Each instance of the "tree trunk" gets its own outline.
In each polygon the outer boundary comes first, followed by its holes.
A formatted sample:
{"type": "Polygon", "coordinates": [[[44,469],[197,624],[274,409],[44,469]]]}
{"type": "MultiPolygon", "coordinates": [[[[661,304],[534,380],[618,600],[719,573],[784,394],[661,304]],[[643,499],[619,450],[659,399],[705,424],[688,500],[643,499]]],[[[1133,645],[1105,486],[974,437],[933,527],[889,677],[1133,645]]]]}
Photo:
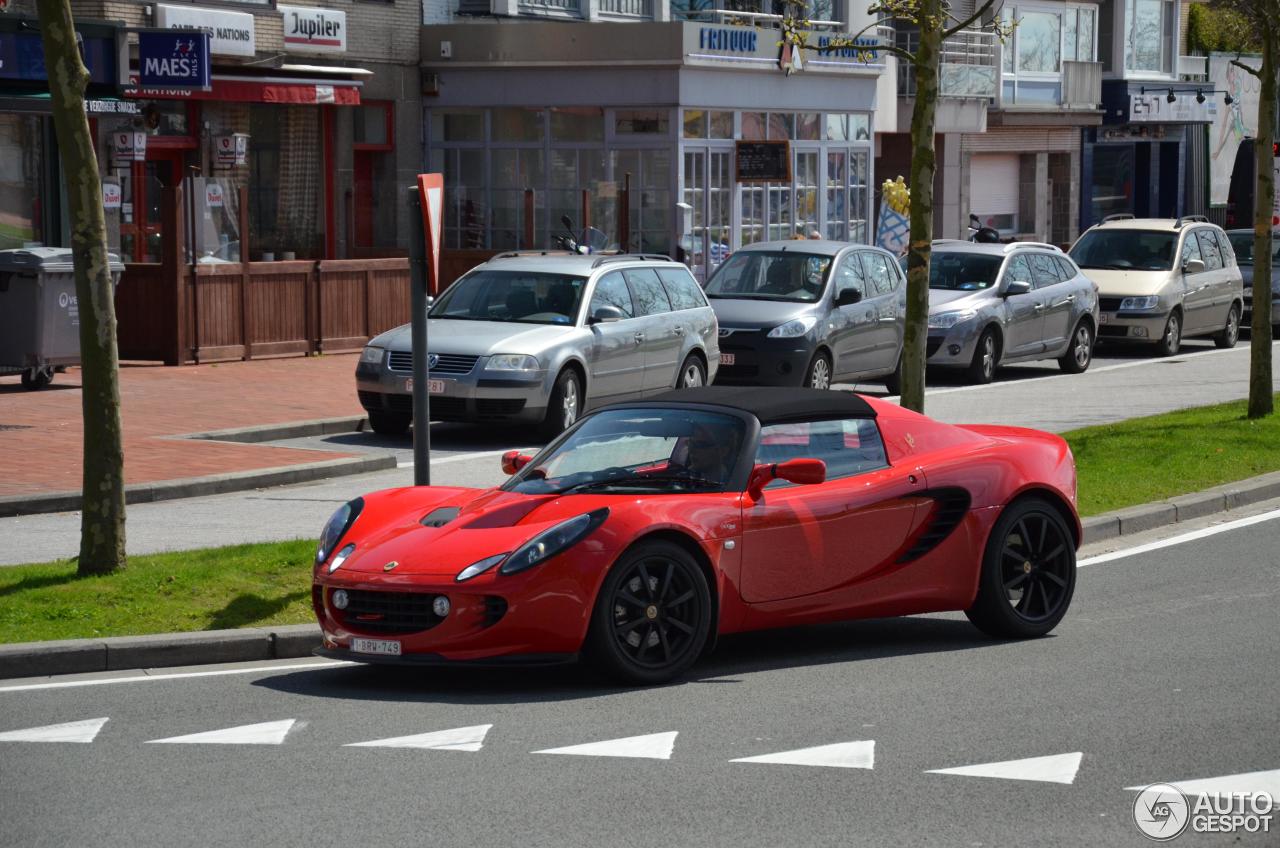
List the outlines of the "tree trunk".
{"type": "Polygon", "coordinates": [[[83,504],[78,572],[82,575],[108,573],[125,565],[125,511],[123,477],[123,456],[116,326],[100,178],[83,97],[90,76],[80,57],[69,0],[37,0],[56,133],[65,180],[71,221],[71,237],[78,308],[82,368],[83,464],[83,504]]]}
{"type": "Polygon", "coordinates": [[[910,223],[907,271],[907,307],[904,332],[901,406],[920,412],[924,411],[926,351],[929,297],[929,266],[933,233],[933,195],[936,164],[934,144],[935,117],[938,94],[938,73],[942,36],[941,27],[927,22],[943,18],[938,0],[923,0],[921,11],[922,28],[914,68],[916,91],[910,133],[912,152],[910,171],[910,223]]]}
{"type": "Polygon", "coordinates": [[[1277,91],[1277,53],[1280,49],[1276,42],[1277,29],[1274,25],[1263,36],[1263,51],[1258,112],[1258,132],[1255,141],[1256,178],[1254,218],[1254,243],[1253,312],[1251,326],[1251,351],[1248,418],[1255,419],[1271,415],[1274,410],[1271,309],[1272,264],[1269,260],[1272,248],[1272,219],[1274,207],[1275,186],[1273,149],[1277,91]]]}

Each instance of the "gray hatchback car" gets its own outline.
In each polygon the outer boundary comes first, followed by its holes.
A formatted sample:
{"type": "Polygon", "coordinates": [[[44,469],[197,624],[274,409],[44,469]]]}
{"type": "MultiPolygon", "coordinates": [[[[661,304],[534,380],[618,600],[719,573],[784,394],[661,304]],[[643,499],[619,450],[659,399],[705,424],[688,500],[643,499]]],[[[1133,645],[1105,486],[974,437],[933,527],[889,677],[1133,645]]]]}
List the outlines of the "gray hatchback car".
{"type": "Polygon", "coordinates": [[[930,294],[927,347],[928,365],[962,367],[971,383],[990,383],[998,364],[1056,358],[1063,372],[1082,373],[1090,364],[1098,325],[1099,301],[1096,287],[1060,249],[1048,244],[1025,242],[995,244],[940,240],[934,242],[930,267],[930,294]]]}
{"type": "Polygon", "coordinates": [[[826,389],[835,381],[883,381],[892,394],[900,390],[900,364],[906,300],[905,280],[892,254],[879,248],[836,241],[794,240],[752,244],[736,252],[717,269],[705,288],[719,321],[721,368],[718,384],[799,385],[826,389]]]}
{"type": "MultiPolygon", "coordinates": [[[[664,257],[648,255],[584,256],[504,253],[468,272],[443,292],[429,311],[429,390],[431,418],[449,421],[512,420],[539,425],[546,436],[554,436],[575,422],[584,410],[604,403],[641,397],[676,387],[700,386],[714,379],[719,363],[716,316],[686,266],[664,257]]],[[[409,324],[371,339],[356,369],[357,394],[376,433],[399,434],[410,426],[412,415],[412,356],[409,324]]]]}

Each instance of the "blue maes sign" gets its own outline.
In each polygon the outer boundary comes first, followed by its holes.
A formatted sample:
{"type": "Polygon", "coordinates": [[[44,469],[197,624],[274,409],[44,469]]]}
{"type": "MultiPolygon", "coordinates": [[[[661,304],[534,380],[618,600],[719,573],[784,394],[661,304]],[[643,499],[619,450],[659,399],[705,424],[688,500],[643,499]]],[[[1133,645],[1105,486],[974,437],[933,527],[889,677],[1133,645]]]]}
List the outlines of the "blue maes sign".
{"type": "Polygon", "coordinates": [[[139,31],[139,85],[144,88],[183,88],[205,90],[211,89],[210,37],[207,31],[198,30],[165,29],[139,31]]]}

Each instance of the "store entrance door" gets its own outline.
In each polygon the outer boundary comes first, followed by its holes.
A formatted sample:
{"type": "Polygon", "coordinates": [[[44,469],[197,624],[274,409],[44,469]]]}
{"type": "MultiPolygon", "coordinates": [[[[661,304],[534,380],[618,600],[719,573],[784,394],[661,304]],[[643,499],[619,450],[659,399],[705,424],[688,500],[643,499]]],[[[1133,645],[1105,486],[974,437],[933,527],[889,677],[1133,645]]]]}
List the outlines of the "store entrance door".
{"type": "Polygon", "coordinates": [[[693,207],[691,234],[681,246],[683,259],[700,282],[705,282],[730,253],[732,243],[732,150],[709,150],[705,148],[685,149],[684,156],[684,202],[693,207]]]}
{"type": "Polygon", "coordinates": [[[155,263],[160,262],[163,241],[161,209],[163,188],[177,185],[181,179],[184,160],[182,150],[152,150],[148,149],[146,162],[133,162],[128,180],[122,180],[122,212],[120,230],[120,244],[124,261],[155,263]]]}

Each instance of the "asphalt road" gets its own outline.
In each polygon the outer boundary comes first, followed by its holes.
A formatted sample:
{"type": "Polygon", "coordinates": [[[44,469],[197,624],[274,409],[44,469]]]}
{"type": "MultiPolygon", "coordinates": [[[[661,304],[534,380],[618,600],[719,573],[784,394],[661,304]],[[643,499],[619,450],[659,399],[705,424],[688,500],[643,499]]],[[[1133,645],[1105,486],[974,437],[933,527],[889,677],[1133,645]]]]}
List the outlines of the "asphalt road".
{"type": "MultiPolygon", "coordinates": [[[[1055,362],[1011,366],[1000,371],[998,381],[988,386],[968,386],[947,373],[932,374],[925,410],[935,418],[956,423],[999,423],[1057,431],[1246,397],[1249,353],[1246,342],[1229,351],[1217,351],[1211,342],[1193,340],[1177,358],[1152,359],[1142,351],[1125,348],[1103,348],[1091,369],[1083,375],[1062,375],[1055,362]]],[[[316,536],[334,508],[360,493],[414,484],[411,438],[352,433],[283,441],[274,444],[323,450],[394,452],[402,463],[398,469],[301,485],[131,506],[128,511],[128,545],[130,554],[225,545],[232,541],[270,541],[316,536]]],[[[501,483],[500,454],[511,448],[538,448],[527,430],[438,423],[432,426],[432,483],[484,487],[501,483]]],[[[0,566],[73,557],[78,551],[80,516],[75,512],[0,518],[0,566]]],[[[883,386],[856,386],[872,394],[884,394],[883,386]]],[[[1273,346],[1273,356],[1280,351],[1280,341],[1273,346]]]]}
{"type": "MultiPolygon", "coordinates": [[[[847,623],[730,638],[682,683],[651,689],[614,689],[586,671],[418,672],[290,661],[248,667],[61,677],[53,688],[17,681],[0,683],[0,732],[106,718],[90,745],[0,741],[0,845],[26,846],[333,845],[759,846],[864,845],[1148,845],[1132,821],[1133,786],[1280,770],[1275,609],[1280,596],[1280,520],[1269,521],[1081,568],[1074,606],[1052,638],[1023,642],[989,642],[957,615],[847,623]],[[346,746],[357,743],[490,724],[479,751],[346,746]],[[733,759],[849,742],[861,757],[857,768],[737,762],[733,759]],[[557,747],[662,733],[645,758],[532,753],[557,747]],[[1026,779],[1046,771],[1022,764],[1013,779],[929,773],[934,770],[1053,756],[1059,782],[1026,779]],[[258,734],[267,744],[146,744],[177,736],[278,721],[258,734]]],[[[1276,845],[1274,834],[1181,838],[1177,845],[1276,845]]]]}

